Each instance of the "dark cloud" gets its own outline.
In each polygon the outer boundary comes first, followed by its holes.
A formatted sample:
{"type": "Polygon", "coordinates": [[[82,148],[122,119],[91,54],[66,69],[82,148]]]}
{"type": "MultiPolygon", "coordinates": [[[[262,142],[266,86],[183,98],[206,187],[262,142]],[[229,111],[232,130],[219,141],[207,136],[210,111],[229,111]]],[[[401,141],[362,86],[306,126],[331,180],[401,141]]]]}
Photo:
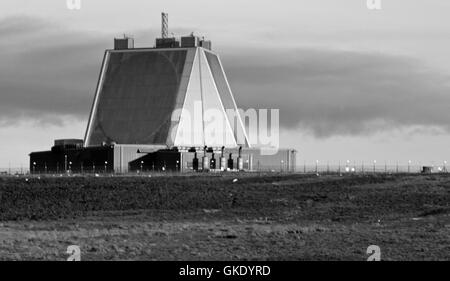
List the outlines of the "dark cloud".
{"type": "MultiPolygon", "coordinates": [[[[41,124],[49,123],[61,124],[61,117],[70,116],[83,120],[87,120],[95,90],[105,49],[111,48],[113,44],[113,38],[123,34],[112,34],[80,32],[71,30],[59,25],[37,18],[22,16],[0,19],[0,36],[5,39],[0,42],[0,98],[0,125],[12,124],[23,119],[32,119],[41,124]]],[[[137,40],[137,47],[151,45],[159,30],[131,31],[124,30],[125,34],[133,34],[137,40]]],[[[178,28],[177,32],[188,32],[178,28]]]]}
{"type": "MultiPolygon", "coordinates": [[[[411,125],[436,126],[449,130],[450,110],[450,89],[448,77],[429,70],[419,62],[409,58],[379,54],[320,49],[252,49],[243,47],[236,49],[220,46],[221,57],[239,106],[243,108],[280,108],[282,127],[294,129],[299,128],[310,131],[318,136],[366,134],[378,130],[411,125]]],[[[59,124],[62,117],[68,115],[81,119],[87,119],[96,85],[104,50],[112,47],[112,37],[120,34],[99,34],[75,32],[38,19],[17,17],[0,20],[0,36],[5,39],[0,42],[0,99],[0,124],[5,124],[26,118],[41,122],[59,124]]],[[[134,32],[139,46],[150,45],[158,30],[134,32]]]]}
{"type": "Polygon", "coordinates": [[[223,54],[222,58],[239,105],[243,108],[280,108],[281,126],[289,128],[301,128],[309,131],[320,137],[335,135],[350,135],[367,134],[380,130],[413,125],[440,127],[448,131],[450,127],[450,92],[449,77],[429,70],[422,63],[410,58],[380,54],[330,50],[304,49],[274,50],[254,50],[246,52],[232,52],[223,54]]]}
{"type": "Polygon", "coordinates": [[[109,41],[102,37],[87,33],[71,32],[38,19],[23,17],[14,17],[0,21],[4,26],[0,29],[0,33],[4,39],[0,43],[0,59],[1,63],[0,68],[0,123],[3,125],[23,119],[32,119],[38,122],[61,124],[60,118],[64,115],[69,115],[78,118],[85,118],[89,110],[104,50],[108,45],[109,41]]]}

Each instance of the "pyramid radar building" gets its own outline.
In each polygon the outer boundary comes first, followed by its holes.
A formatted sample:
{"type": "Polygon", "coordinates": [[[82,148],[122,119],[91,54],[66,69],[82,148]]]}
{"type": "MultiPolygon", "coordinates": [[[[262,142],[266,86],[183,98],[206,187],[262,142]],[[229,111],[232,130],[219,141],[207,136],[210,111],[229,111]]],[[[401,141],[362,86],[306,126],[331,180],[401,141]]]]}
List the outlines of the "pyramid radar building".
{"type": "Polygon", "coordinates": [[[280,149],[273,155],[261,155],[259,149],[252,148],[219,56],[211,48],[211,42],[193,35],[178,38],[168,37],[167,14],[162,13],[162,36],[156,39],[155,47],[147,48],[134,48],[134,39],[125,36],[114,40],[114,49],[106,50],[104,56],[86,131],[84,140],[76,139],[57,140],[50,151],[36,152],[30,153],[30,172],[35,173],[126,173],[130,172],[141,173],[153,171],[232,170],[274,170],[293,171],[295,167],[296,150],[280,149]]]}
{"type": "Polygon", "coordinates": [[[226,114],[237,112],[236,104],[220,60],[217,54],[202,46],[204,41],[194,36],[182,37],[180,47],[166,48],[166,45],[143,49],[116,49],[106,51],[95,98],[90,117],[84,145],[88,147],[105,144],[134,144],[165,145],[169,147],[223,147],[227,148],[250,147],[240,115],[226,114]],[[208,132],[208,120],[204,119],[207,112],[214,113],[216,119],[223,121],[220,132],[208,132]]]}

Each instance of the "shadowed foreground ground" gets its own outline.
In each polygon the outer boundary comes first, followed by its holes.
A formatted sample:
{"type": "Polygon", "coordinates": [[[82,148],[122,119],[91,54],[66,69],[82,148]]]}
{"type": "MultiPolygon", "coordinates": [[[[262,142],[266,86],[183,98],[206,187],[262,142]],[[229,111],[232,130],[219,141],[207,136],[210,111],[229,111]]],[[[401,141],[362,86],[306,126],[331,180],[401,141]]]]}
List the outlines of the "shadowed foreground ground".
{"type": "Polygon", "coordinates": [[[450,175],[351,175],[347,176],[285,175],[268,174],[264,175],[225,175],[154,177],[62,178],[0,178],[0,260],[65,260],[67,245],[80,245],[82,260],[367,260],[366,248],[370,245],[379,245],[382,260],[450,260],[450,175]]]}

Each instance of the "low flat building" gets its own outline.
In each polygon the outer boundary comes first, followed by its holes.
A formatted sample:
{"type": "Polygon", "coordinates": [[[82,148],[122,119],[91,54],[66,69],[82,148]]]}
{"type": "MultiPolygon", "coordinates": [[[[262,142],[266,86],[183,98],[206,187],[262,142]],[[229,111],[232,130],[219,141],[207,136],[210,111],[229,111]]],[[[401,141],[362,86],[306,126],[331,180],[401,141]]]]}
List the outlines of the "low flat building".
{"type": "Polygon", "coordinates": [[[35,173],[47,173],[51,174],[68,172],[75,173],[112,173],[123,174],[130,173],[167,171],[190,172],[207,170],[214,171],[272,171],[295,172],[296,150],[281,149],[274,155],[261,155],[260,150],[249,148],[241,150],[241,154],[239,158],[239,149],[227,149],[223,151],[202,151],[169,149],[162,147],[147,145],[108,145],[77,148],[67,148],[54,146],[51,151],[34,152],[30,154],[30,172],[35,173]],[[204,156],[206,156],[207,164],[203,165],[204,156]]]}

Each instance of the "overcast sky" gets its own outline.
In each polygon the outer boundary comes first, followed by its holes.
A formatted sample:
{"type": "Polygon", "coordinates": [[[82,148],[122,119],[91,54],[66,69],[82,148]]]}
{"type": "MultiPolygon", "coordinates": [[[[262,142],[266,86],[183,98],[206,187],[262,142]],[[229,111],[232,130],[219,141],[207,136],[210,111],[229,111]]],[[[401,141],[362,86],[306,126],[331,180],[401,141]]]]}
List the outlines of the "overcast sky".
{"type": "Polygon", "coordinates": [[[353,161],[406,162],[437,164],[450,159],[450,3],[444,0],[382,0],[382,10],[367,10],[366,0],[241,1],[227,0],[155,1],[133,0],[108,1],[104,0],[82,0],[81,10],[68,10],[65,0],[1,0],[0,12],[0,168],[28,166],[28,152],[49,149],[54,138],[83,138],[104,50],[112,47],[113,37],[126,33],[134,35],[138,47],[151,46],[160,29],[160,11],[168,11],[170,32],[180,35],[194,31],[211,39],[215,49],[220,55],[240,108],[280,108],[282,146],[296,148],[299,152],[299,162],[353,161]]]}

